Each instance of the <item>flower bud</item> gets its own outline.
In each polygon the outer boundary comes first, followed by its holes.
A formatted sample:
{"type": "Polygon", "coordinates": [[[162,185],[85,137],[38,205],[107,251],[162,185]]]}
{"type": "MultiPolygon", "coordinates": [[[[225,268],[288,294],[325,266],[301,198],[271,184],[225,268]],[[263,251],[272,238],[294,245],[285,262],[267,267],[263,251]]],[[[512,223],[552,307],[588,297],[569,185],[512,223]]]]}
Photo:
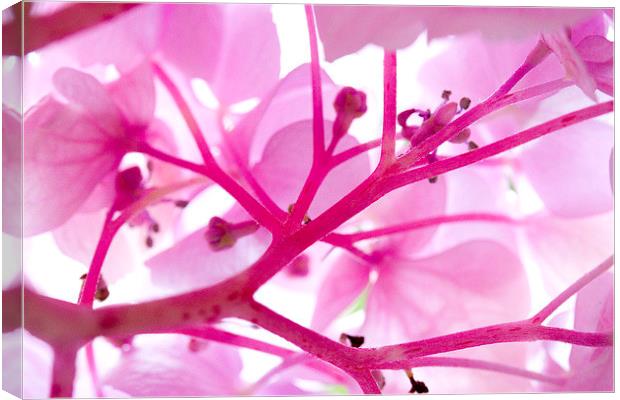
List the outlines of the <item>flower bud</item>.
{"type": "Polygon", "coordinates": [[[212,250],[217,251],[232,247],[238,239],[256,232],[259,226],[256,222],[252,221],[243,222],[236,224],[232,224],[219,217],[213,217],[209,222],[207,229],[205,232],[205,238],[212,250]]]}
{"type": "Polygon", "coordinates": [[[337,140],[347,133],[353,120],[360,117],[367,111],[366,98],[366,94],[351,87],[342,88],[335,99],[333,104],[337,114],[333,127],[333,137],[337,140]]]}

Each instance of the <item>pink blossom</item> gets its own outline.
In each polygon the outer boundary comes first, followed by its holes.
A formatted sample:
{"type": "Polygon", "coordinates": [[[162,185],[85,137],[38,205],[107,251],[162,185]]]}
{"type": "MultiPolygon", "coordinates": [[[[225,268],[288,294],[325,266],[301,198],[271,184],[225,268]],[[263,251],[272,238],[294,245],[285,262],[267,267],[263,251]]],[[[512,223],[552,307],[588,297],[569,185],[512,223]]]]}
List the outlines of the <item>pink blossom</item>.
{"type": "MultiPolygon", "coordinates": [[[[21,180],[19,95],[3,93],[3,173],[4,203],[6,247],[23,253],[25,288],[17,285],[18,269],[9,270],[3,286],[3,338],[11,342],[4,353],[5,381],[17,382],[24,373],[23,395],[34,397],[206,396],[604,391],[612,390],[613,168],[613,46],[609,11],[600,9],[173,4],[60,4],[55,6],[19,4],[3,15],[3,33],[19,34],[17,14],[25,19],[24,61],[9,40],[3,54],[3,82],[24,73],[23,186],[21,180]],[[21,356],[24,372],[10,359],[21,356]],[[25,329],[22,354],[17,340],[25,329]]],[[[11,251],[4,260],[19,265],[11,251]]]]}

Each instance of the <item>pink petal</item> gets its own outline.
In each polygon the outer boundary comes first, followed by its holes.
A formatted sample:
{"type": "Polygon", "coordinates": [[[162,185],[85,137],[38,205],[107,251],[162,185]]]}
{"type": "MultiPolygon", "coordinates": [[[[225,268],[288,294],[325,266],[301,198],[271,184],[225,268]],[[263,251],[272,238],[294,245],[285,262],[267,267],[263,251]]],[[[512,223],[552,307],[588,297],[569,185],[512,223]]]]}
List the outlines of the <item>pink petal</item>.
{"type": "MultiPolygon", "coordinates": [[[[570,391],[613,391],[613,347],[597,348],[589,348],[581,346],[574,346],[569,358],[573,377],[567,382],[566,389],[570,391]]],[[[595,280],[579,292],[575,308],[575,330],[591,332],[613,332],[613,306],[614,302],[613,293],[613,277],[612,273],[606,273],[595,280]]]]}
{"type": "Polygon", "coordinates": [[[238,352],[232,347],[213,342],[201,341],[199,346],[204,348],[197,351],[190,350],[189,345],[190,338],[178,335],[158,335],[150,337],[138,337],[135,341],[135,347],[122,355],[117,366],[110,371],[103,379],[103,383],[130,395],[139,397],[168,396],[178,397],[187,396],[218,396],[238,394],[241,387],[239,376],[242,366],[238,352]]]}
{"type": "MultiPolygon", "coordinates": [[[[357,221],[367,221],[372,222],[374,228],[382,228],[420,220],[441,215],[445,211],[447,188],[446,181],[441,176],[436,183],[432,184],[426,180],[403,187],[392,192],[375,202],[360,214],[357,221]]],[[[421,249],[432,237],[436,230],[436,226],[392,235],[381,239],[380,243],[386,243],[386,247],[396,247],[409,254],[421,249]]]]}
{"type": "Polygon", "coordinates": [[[424,338],[501,322],[506,322],[525,317],[529,309],[529,288],[525,272],[518,258],[504,247],[494,242],[481,240],[465,243],[428,258],[407,260],[386,256],[379,266],[377,282],[371,287],[368,299],[367,316],[362,331],[371,345],[396,343],[424,338]]]}
{"type": "Polygon", "coordinates": [[[17,237],[21,236],[21,212],[22,208],[21,201],[21,172],[22,174],[21,161],[22,146],[21,139],[21,118],[16,112],[3,105],[2,110],[2,183],[3,197],[2,201],[3,209],[3,214],[2,231],[8,233],[17,237]]]}
{"type": "MultiPolygon", "coordinates": [[[[253,169],[253,174],[282,210],[287,210],[289,205],[295,202],[311,166],[312,160],[312,120],[297,122],[286,127],[273,135],[265,147],[262,159],[253,169]]],[[[363,181],[370,174],[370,167],[367,154],[352,159],[331,170],[318,191],[309,211],[310,218],[318,216],[329,207],[363,181]]],[[[344,150],[358,144],[357,140],[350,136],[345,136],[339,143],[336,152],[344,150]]],[[[331,123],[327,122],[325,128],[327,143],[331,135],[331,123]]]]}
{"type": "Polygon", "coordinates": [[[31,235],[43,232],[59,226],[67,220],[82,204],[101,180],[118,165],[123,152],[111,145],[109,134],[73,109],[48,97],[26,115],[24,145],[24,235],[31,235]]]}
{"type": "Polygon", "coordinates": [[[210,248],[205,238],[206,227],[194,232],[178,242],[172,247],[160,253],[145,262],[150,269],[152,281],[155,285],[171,289],[176,293],[188,291],[213,285],[230,277],[248,267],[260,257],[269,245],[268,232],[262,229],[255,234],[238,239],[234,246],[226,250],[214,251],[210,248]]]}
{"type": "Polygon", "coordinates": [[[186,73],[188,77],[200,77],[207,81],[221,104],[227,106],[246,99],[263,96],[278,78],[279,70],[279,45],[269,6],[259,5],[211,5],[201,4],[187,5],[175,4],[165,6],[161,48],[165,57],[186,73]],[[178,43],[186,43],[182,47],[178,43]]]}
{"type": "Polygon", "coordinates": [[[155,89],[152,70],[148,63],[144,63],[122,76],[108,86],[109,95],[122,111],[128,123],[139,126],[146,126],[152,121],[155,105],[155,89]]]}
{"type": "Polygon", "coordinates": [[[535,215],[527,219],[524,225],[525,240],[523,243],[532,257],[532,261],[543,274],[543,282],[548,291],[552,294],[557,294],[578,279],[582,275],[597,265],[603,260],[614,252],[613,243],[613,217],[610,213],[584,218],[572,219],[564,219],[542,214],[535,215]]]}
{"type": "Polygon", "coordinates": [[[584,61],[567,36],[565,32],[557,32],[553,33],[548,33],[543,35],[544,41],[560,60],[564,67],[567,75],[570,79],[574,80],[578,87],[589,97],[595,100],[595,95],[596,83],[589,73],[584,61]]]}
{"type": "Polygon", "coordinates": [[[81,67],[95,64],[113,64],[121,71],[128,71],[145,60],[157,47],[161,23],[161,5],[153,4],[143,4],[121,14],[113,19],[88,30],[83,31],[78,35],[70,36],[59,43],[59,47],[66,47],[77,59],[81,67]]]}
{"type": "Polygon", "coordinates": [[[354,52],[371,43],[390,49],[398,49],[406,47],[413,42],[424,30],[428,30],[429,39],[474,31],[479,31],[492,39],[519,38],[535,35],[544,30],[552,30],[574,22],[591,15],[591,10],[567,9],[506,8],[453,7],[350,6],[317,6],[316,10],[318,31],[325,48],[326,59],[330,61],[354,52]]]}
{"type": "MultiPolygon", "coordinates": [[[[266,145],[274,133],[295,122],[312,118],[312,94],[310,64],[304,64],[292,71],[277,84],[253,111],[248,114],[240,121],[231,134],[238,152],[244,160],[248,157],[251,164],[260,159],[266,145]]],[[[321,75],[324,104],[324,118],[332,121],[335,117],[335,111],[331,105],[339,89],[325,72],[321,71],[321,75]]]]}
{"type": "Polygon", "coordinates": [[[28,332],[21,330],[10,332],[2,335],[3,360],[2,377],[3,389],[17,397],[24,398],[48,398],[51,384],[51,374],[53,358],[53,351],[48,344],[33,336],[28,332]]]}
{"type": "Polygon", "coordinates": [[[588,121],[565,128],[560,132],[543,137],[524,148],[519,160],[525,173],[548,209],[556,215],[566,217],[583,217],[609,211],[613,205],[613,197],[609,190],[608,159],[613,143],[613,136],[609,125],[596,121],[588,121]]]}
{"type": "Polygon", "coordinates": [[[325,331],[329,324],[343,312],[362,292],[367,285],[369,280],[370,266],[356,259],[349,255],[344,255],[331,265],[330,271],[325,278],[321,287],[318,293],[316,306],[312,320],[311,326],[318,331],[325,331]]]}
{"type": "MultiPolygon", "coordinates": [[[[59,249],[65,254],[81,262],[87,269],[90,264],[102,230],[106,212],[102,210],[94,213],[76,213],[64,224],[53,232],[54,238],[59,249]]],[[[131,246],[128,235],[128,227],[118,232],[107,253],[102,269],[102,275],[108,284],[113,283],[132,270],[139,261],[136,252],[131,246]]]]}
{"type": "Polygon", "coordinates": [[[98,125],[112,137],[117,137],[122,132],[123,122],[123,118],[117,106],[111,98],[103,85],[92,76],[74,69],[66,68],[61,68],[53,75],[53,83],[59,93],[75,106],[85,111],[90,117],[94,119],[94,123],[98,125]]]}
{"type": "Polygon", "coordinates": [[[613,50],[614,44],[602,36],[587,36],[575,47],[583,60],[587,63],[591,62],[600,63],[608,62],[613,60],[613,50]]]}

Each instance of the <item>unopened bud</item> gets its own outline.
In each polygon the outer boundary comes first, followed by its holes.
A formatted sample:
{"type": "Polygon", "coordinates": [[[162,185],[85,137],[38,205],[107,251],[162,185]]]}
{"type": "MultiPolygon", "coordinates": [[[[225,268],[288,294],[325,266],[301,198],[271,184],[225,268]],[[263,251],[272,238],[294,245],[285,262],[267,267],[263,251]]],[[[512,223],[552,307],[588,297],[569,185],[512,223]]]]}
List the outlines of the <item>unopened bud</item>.
{"type": "Polygon", "coordinates": [[[335,99],[333,104],[337,114],[333,127],[333,137],[337,139],[345,135],[348,131],[353,120],[362,116],[367,111],[366,94],[351,87],[342,88],[335,99]]]}

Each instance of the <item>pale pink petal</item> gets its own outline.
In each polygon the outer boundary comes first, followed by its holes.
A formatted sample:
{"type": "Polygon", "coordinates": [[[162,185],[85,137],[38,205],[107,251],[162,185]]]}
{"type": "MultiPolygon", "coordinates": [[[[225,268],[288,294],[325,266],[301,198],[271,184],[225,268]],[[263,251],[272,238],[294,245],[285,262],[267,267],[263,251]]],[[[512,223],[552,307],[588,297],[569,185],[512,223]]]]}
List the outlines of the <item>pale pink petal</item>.
{"type": "MultiPolygon", "coordinates": [[[[91,261],[101,234],[105,217],[106,209],[92,213],[79,212],[75,214],[64,224],[53,231],[54,238],[59,249],[65,254],[84,264],[86,272],[91,261]]],[[[130,243],[129,228],[123,228],[115,237],[107,253],[102,269],[102,275],[107,283],[113,283],[132,270],[139,262],[138,255],[130,243]]]]}
{"type": "MultiPolygon", "coordinates": [[[[445,215],[476,214],[482,218],[487,215],[491,215],[499,217],[511,218],[515,205],[510,200],[511,191],[508,178],[502,169],[475,165],[469,167],[453,171],[440,178],[446,180],[447,192],[445,215]]],[[[500,243],[507,248],[517,252],[516,241],[516,230],[519,225],[505,222],[482,220],[467,220],[460,222],[442,224],[438,226],[435,234],[432,239],[432,244],[437,251],[448,244],[452,246],[472,240],[481,239],[488,239],[500,243]]]]}
{"type": "Polygon", "coordinates": [[[458,7],[351,6],[317,6],[316,10],[318,31],[325,48],[326,57],[329,62],[358,50],[368,44],[374,44],[391,49],[403,48],[414,42],[424,30],[428,30],[429,39],[474,31],[479,31],[489,38],[502,39],[514,37],[519,38],[530,36],[536,36],[539,32],[553,30],[587,17],[593,13],[589,10],[571,9],[502,8],[458,7]]]}
{"type": "Polygon", "coordinates": [[[122,355],[117,366],[110,371],[103,379],[103,383],[132,396],[142,397],[167,396],[179,397],[186,396],[218,396],[238,394],[242,383],[239,379],[242,364],[237,350],[232,347],[213,342],[202,341],[194,348],[190,348],[190,338],[177,335],[157,335],[149,337],[137,337],[133,348],[122,355]]]}
{"type": "Polygon", "coordinates": [[[149,64],[144,63],[123,75],[117,80],[108,85],[107,89],[111,98],[122,111],[125,118],[130,124],[140,126],[145,126],[149,124],[153,117],[155,105],[155,89],[152,70],[149,64]]]}
{"type": "Polygon", "coordinates": [[[93,123],[100,126],[109,135],[113,137],[118,137],[122,131],[123,123],[123,117],[118,107],[114,102],[102,84],[93,76],[71,68],[61,68],[53,75],[53,82],[58,92],[76,107],[85,111],[90,117],[94,119],[93,123]]]}
{"type": "Polygon", "coordinates": [[[113,64],[122,72],[130,70],[145,60],[157,47],[161,23],[161,5],[155,4],[143,4],[125,12],[111,20],[84,31],[77,35],[70,36],[58,43],[60,47],[65,47],[74,55],[81,66],[87,66],[95,64],[113,64]]]}
{"type": "Polygon", "coordinates": [[[596,121],[588,121],[565,128],[560,132],[543,137],[525,147],[519,159],[525,173],[547,208],[556,215],[566,217],[583,217],[609,211],[613,206],[613,197],[609,190],[608,159],[613,143],[613,135],[609,125],[596,121]]]}
{"type": "MultiPolygon", "coordinates": [[[[312,94],[310,64],[305,64],[298,67],[281,80],[263,99],[259,105],[242,119],[231,133],[237,152],[243,160],[248,159],[251,164],[260,159],[266,145],[274,133],[295,122],[312,118],[312,94]]],[[[331,104],[335,98],[339,89],[325,72],[321,71],[322,88],[324,103],[324,119],[333,120],[336,114],[331,104]]]]}
{"type": "Polygon", "coordinates": [[[566,219],[540,214],[529,217],[524,225],[524,245],[532,256],[532,262],[543,274],[543,283],[551,294],[557,294],[614,252],[613,241],[613,215],[607,213],[586,218],[566,219]]]}
{"type": "Polygon", "coordinates": [[[240,5],[175,4],[165,6],[161,45],[161,50],[165,57],[190,78],[199,77],[206,80],[222,105],[227,106],[246,99],[263,96],[278,78],[279,70],[279,45],[269,6],[244,4],[240,5]]]}
{"type": "Polygon", "coordinates": [[[81,113],[48,97],[26,115],[24,134],[24,235],[30,235],[43,232],[59,226],[67,220],[85,201],[99,182],[119,164],[123,151],[110,144],[109,134],[93,123],[81,113]]]}
{"type": "MultiPolygon", "coordinates": [[[[613,391],[613,347],[597,348],[589,348],[581,346],[573,346],[569,361],[570,361],[572,377],[567,382],[566,389],[570,391],[613,391]]],[[[575,308],[575,330],[591,332],[608,332],[613,331],[613,310],[614,306],[613,287],[613,276],[610,272],[596,279],[578,293],[575,308]]]]}
{"type": "Polygon", "coordinates": [[[387,344],[409,341],[492,324],[510,321],[525,317],[529,309],[529,289],[525,271],[517,257],[504,247],[494,242],[481,240],[462,244],[425,259],[405,260],[388,256],[377,266],[378,276],[376,283],[371,287],[368,299],[367,314],[362,332],[367,338],[370,345],[387,344]]]}
{"type": "Polygon", "coordinates": [[[2,202],[3,210],[2,231],[17,237],[21,235],[21,178],[21,155],[22,151],[21,130],[21,117],[14,111],[3,105],[2,110],[2,185],[3,195],[2,202]]]}
{"type": "Polygon", "coordinates": [[[579,54],[586,63],[592,62],[597,63],[602,63],[612,61],[613,57],[613,50],[614,44],[602,36],[593,36],[588,36],[581,40],[576,47],[579,54]]]}
{"type": "MultiPolygon", "coordinates": [[[[286,127],[274,134],[266,146],[261,161],[255,165],[252,171],[258,181],[281,209],[285,210],[296,201],[297,197],[310,170],[312,159],[312,120],[297,122],[286,127]]],[[[364,155],[352,159],[338,166],[329,173],[318,191],[309,211],[310,218],[316,217],[354,188],[366,178],[370,172],[368,156],[364,155]]],[[[357,140],[350,136],[345,136],[339,143],[336,152],[344,150],[358,144],[357,140]]],[[[331,135],[331,122],[326,122],[325,129],[327,143],[331,135]]]]}
{"type": "Polygon", "coordinates": [[[53,358],[53,352],[48,344],[20,329],[9,333],[3,333],[2,338],[3,359],[2,378],[2,389],[18,397],[31,399],[48,398],[51,384],[51,373],[53,358]]]}
{"type": "Polygon", "coordinates": [[[172,290],[176,293],[207,287],[224,280],[245,269],[258,259],[266,249],[269,243],[269,233],[262,229],[252,235],[238,239],[234,246],[225,250],[213,251],[205,238],[206,227],[194,232],[178,242],[172,247],[160,253],[145,262],[150,269],[152,281],[154,285],[172,290]]]}
{"type": "Polygon", "coordinates": [[[560,60],[564,67],[567,75],[570,79],[574,80],[578,87],[590,98],[595,99],[596,83],[590,74],[583,60],[568,37],[565,32],[548,33],[543,35],[544,41],[560,60]]]}
{"type": "MultiPolygon", "coordinates": [[[[372,228],[382,228],[425,219],[442,215],[445,209],[447,189],[446,180],[441,177],[433,184],[426,180],[405,186],[388,194],[374,203],[361,213],[354,221],[361,224],[365,221],[372,223],[372,228]]],[[[420,249],[431,239],[436,230],[436,226],[414,230],[392,235],[380,239],[379,243],[407,254],[411,254],[420,249]]]]}
{"type": "Polygon", "coordinates": [[[343,255],[332,263],[330,271],[323,281],[323,284],[317,294],[317,302],[311,324],[312,328],[320,331],[324,331],[334,319],[335,319],[344,311],[346,307],[350,306],[366,287],[369,281],[370,266],[363,262],[356,259],[349,255],[343,255]]]}

